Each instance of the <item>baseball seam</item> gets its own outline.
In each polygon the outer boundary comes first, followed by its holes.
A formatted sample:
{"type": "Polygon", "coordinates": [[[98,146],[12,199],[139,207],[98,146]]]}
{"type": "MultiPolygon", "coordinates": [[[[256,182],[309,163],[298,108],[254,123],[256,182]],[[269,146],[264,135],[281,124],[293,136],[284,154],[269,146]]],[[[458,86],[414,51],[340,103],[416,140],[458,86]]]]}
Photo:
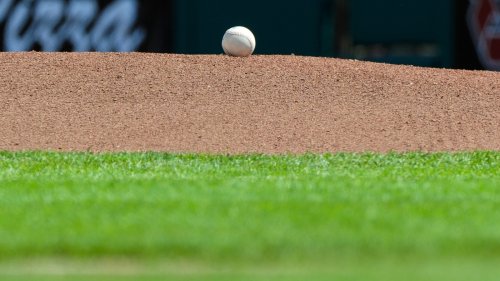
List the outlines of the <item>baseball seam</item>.
{"type": "MultiPolygon", "coordinates": [[[[250,54],[252,54],[256,47],[256,43],[255,45],[245,34],[238,32],[230,31],[225,34],[235,36],[242,37],[246,40],[248,41],[249,45],[250,45],[252,50],[251,50],[250,54]]],[[[227,52],[227,50],[226,50],[223,45],[223,49],[226,54],[227,52]]]]}
{"type": "Polygon", "coordinates": [[[229,35],[232,35],[242,37],[246,39],[253,50],[255,48],[255,44],[253,44],[253,42],[245,35],[241,33],[235,32],[228,32],[229,35]]]}

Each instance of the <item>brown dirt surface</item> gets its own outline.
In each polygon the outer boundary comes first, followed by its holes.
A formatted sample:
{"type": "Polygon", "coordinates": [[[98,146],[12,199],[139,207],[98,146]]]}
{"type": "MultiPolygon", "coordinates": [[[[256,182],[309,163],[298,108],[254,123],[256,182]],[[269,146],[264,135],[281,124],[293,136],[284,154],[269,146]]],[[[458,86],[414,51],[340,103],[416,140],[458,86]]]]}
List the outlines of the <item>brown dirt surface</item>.
{"type": "Polygon", "coordinates": [[[250,153],[357,152],[500,150],[500,72],[434,69],[325,58],[290,56],[253,56],[249,58],[235,58],[219,55],[192,56],[167,54],[69,53],[30,53],[0,53],[0,150],[115,151],[154,151],[233,154],[250,153]]]}

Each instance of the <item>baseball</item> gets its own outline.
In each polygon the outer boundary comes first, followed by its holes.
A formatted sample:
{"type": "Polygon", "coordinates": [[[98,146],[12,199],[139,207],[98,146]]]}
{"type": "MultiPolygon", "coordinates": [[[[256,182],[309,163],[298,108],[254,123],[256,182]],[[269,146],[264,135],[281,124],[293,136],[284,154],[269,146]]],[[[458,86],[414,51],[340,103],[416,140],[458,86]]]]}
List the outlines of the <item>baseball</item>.
{"type": "Polygon", "coordinates": [[[256,45],[256,41],[254,36],[252,32],[248,29],[244,27],[240,26],[229,28],[223,36],[222,45],[225,54],[232,56],[241,57],[246,57],[250,56],[254,52],[256,45]]]}

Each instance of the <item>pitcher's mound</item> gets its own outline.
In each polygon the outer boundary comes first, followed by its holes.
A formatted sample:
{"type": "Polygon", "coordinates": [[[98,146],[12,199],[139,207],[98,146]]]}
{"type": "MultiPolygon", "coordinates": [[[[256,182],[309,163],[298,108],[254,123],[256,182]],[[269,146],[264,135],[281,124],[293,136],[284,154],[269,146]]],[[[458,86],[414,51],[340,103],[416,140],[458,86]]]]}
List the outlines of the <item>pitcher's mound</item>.
{"type": "Polygon", "coordinates": [[[203,152],[208,153],[284,153],[361,151],[416,151],[500,150],[500,72],[444,70],[391,65],[325,58],[289,56],[255,56],[245,59],[222,56],[195,56],[156,54],[72,53],[2,53],[0,57],[0,150],[131,151],[203,152]]]}

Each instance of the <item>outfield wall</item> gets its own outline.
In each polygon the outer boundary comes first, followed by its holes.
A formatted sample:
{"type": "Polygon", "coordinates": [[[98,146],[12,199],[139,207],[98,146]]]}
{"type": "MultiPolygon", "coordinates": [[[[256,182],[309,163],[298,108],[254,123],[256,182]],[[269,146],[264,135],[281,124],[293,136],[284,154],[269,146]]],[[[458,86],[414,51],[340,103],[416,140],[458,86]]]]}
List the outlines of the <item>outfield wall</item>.
{"type": "Polygon", "coordinates": [[[250,4],[224,0],[209,1],[201,0],[36,0],[28,1],[0,0],[0,45],[2,51],[134,51],[197,54],[214,54],[221,53],[220,41],[226,28],[236,25],[245,25],[253,30],[257,38],[257,54],[291,54],[315,56],[328,56],[404,64],[439,67],[500,69],[500,4],[499,0],[415,0],[411,1],[385,0],[366,1],[362,0],[253,0],[250,4]]]}

